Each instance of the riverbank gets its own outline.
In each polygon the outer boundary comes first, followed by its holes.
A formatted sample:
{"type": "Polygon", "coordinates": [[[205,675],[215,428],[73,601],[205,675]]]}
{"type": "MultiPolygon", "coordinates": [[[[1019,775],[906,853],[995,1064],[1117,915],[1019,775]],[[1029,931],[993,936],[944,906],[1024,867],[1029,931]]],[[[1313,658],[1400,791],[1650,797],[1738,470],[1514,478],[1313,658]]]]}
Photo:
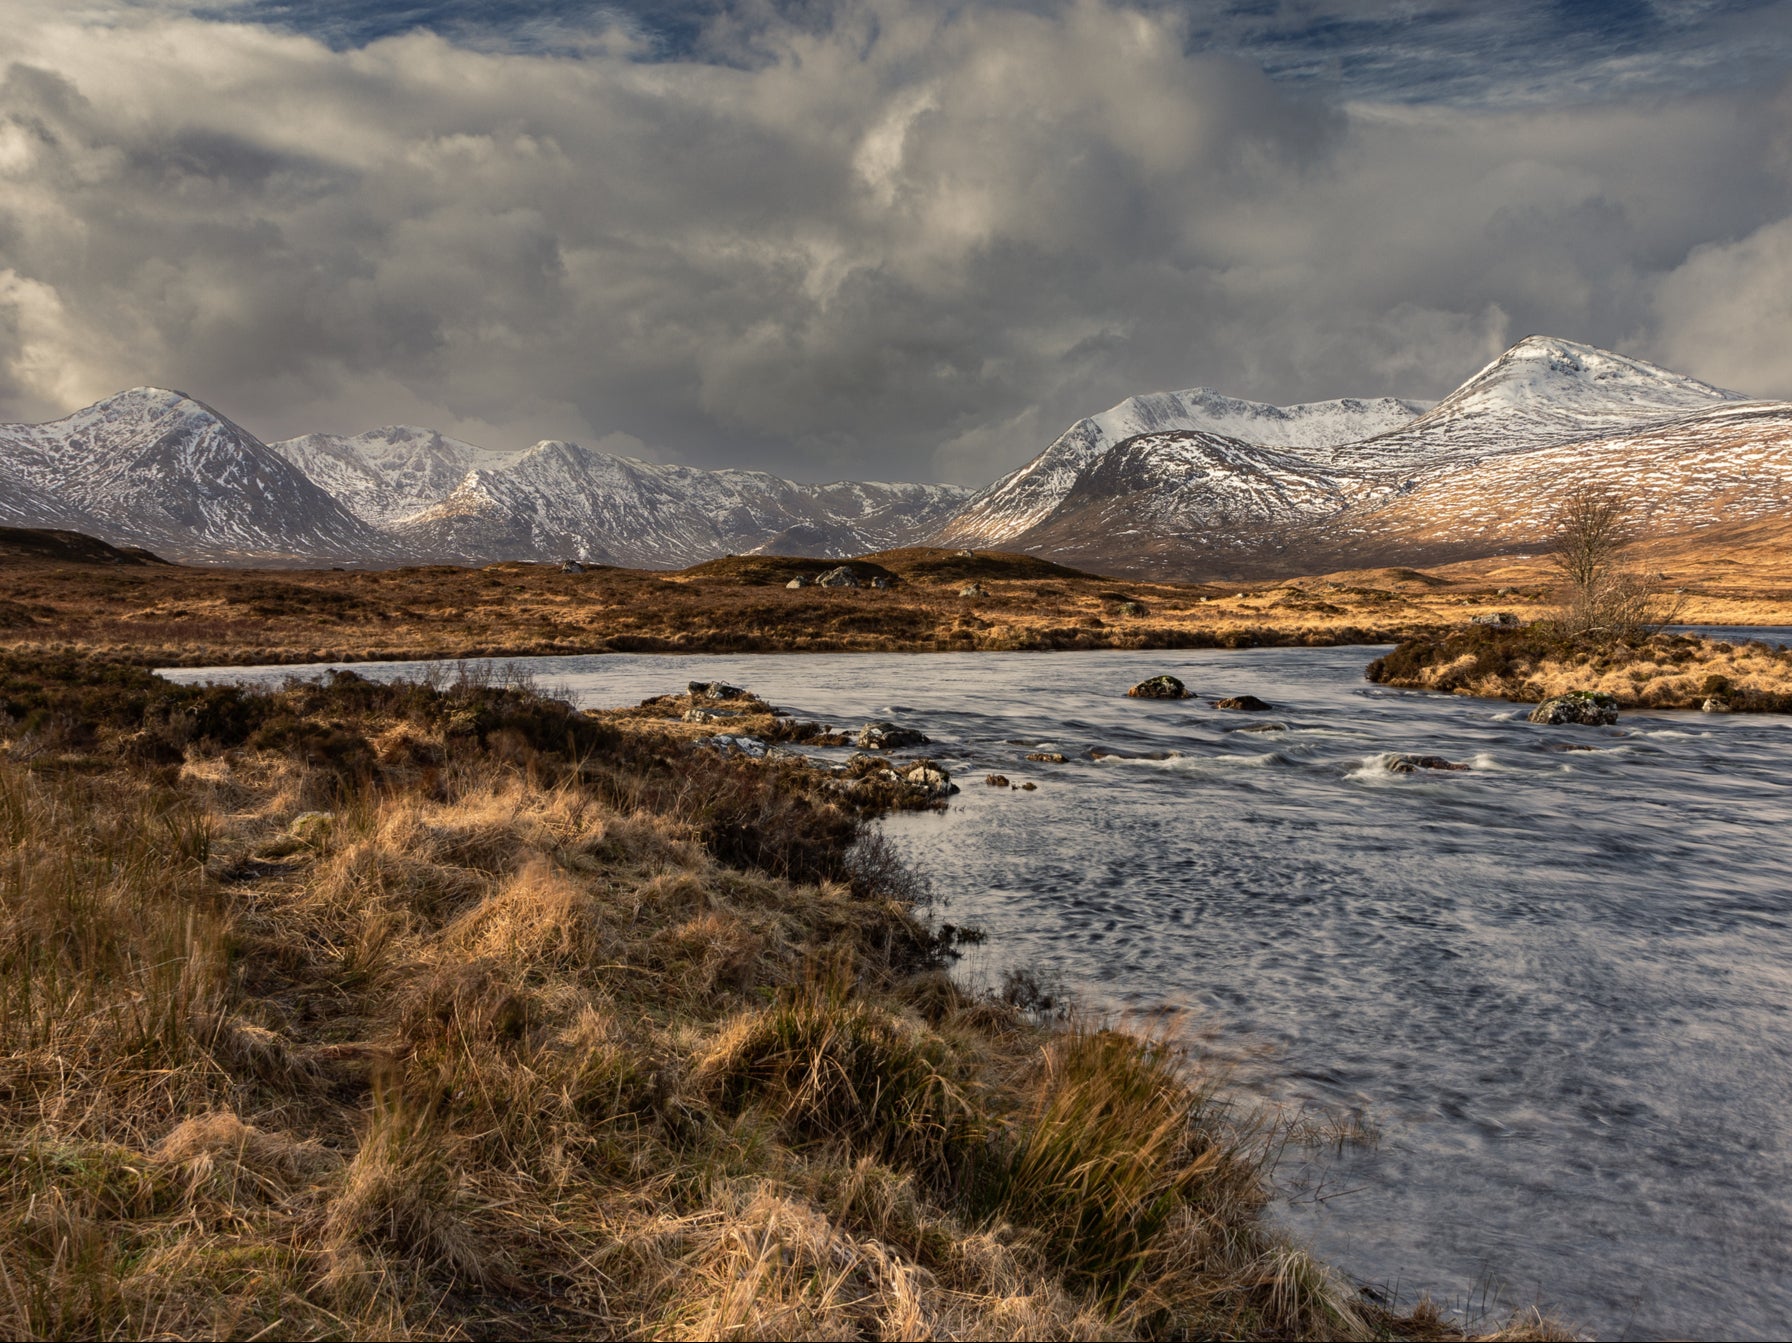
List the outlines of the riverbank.
{"type": "Polygon", "coordinates": [[[1451,1329],[1428,1307],[1397,1318],[1282,1241],[1263,1223],[1265,1135],[1239,1131],[1206,1083],[1166,1044],[1080,1026],[1046,1028],[1002,998],[968,997],[943,973],[950,950],[926,923],[925,894],[863,827],[890,800],[803,764],[728,757],[661,732],[648,715],[589,715],[516,686],[380,686],[352,677],[260,695],[229,687],[174,687],[128,665],[9,657],[0,664],[0,982],[5,984],[0,1203],[1,1321],[8,1336],[156,1336],[1137,1337],[1448,1337],[1451,1329]]]}
{"type": "Polygon", "coordinates": [[[1365,675],[1374,683],[1533,703],[1577,691],[1610,694],[1619,708],[1706,709],[1715,712],[1792,712],[1792,654],[1783,645],[1704,638],[1686,634],[1662,633],[1619,640],[1559,636],[1544,625],[1514,629],[1475,627],[1409,639],[1370,664],[1365,675]]]}

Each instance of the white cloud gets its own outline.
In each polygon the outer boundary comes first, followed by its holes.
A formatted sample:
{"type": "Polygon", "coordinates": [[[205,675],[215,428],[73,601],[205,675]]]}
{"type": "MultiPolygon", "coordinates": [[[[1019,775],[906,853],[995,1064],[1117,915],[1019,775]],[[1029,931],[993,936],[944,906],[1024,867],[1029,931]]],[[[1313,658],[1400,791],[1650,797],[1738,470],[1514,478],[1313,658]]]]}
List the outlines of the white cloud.
{"type": "Polygon", "coordinates": [[[665,459],[762,466],[802,475],[987,478],[1035,451],[1066,423],[1136,392],[1198,384],[1283,402],[1349,394],[1438,395],[1508,339],[1532,330],[1667,352],[1699,375],[1754,391],[1785,390],[1785,370],[1731,328],[1785,268],[1785,117],[1760,100],[1722,96],[1546,112],[1340,107],[1289,94],[1240,61],[1187,53],[1177,16],[1082,0],[1029,10],[865,0],[808,30],[769,18],[712,32],[708,49],[751,41],[751,60],[639,64],[628,31],[607,28],[550,56],[472,49],[420,32],[339,53],[300,35],[185,16],[174,6],[6,0],[13,64],[0,81],[0,418],[40,417],[125,385],[153,382],[189,389],[268,437],[410,420],[504,448],[542,437],[620,435],[665,459]]]}

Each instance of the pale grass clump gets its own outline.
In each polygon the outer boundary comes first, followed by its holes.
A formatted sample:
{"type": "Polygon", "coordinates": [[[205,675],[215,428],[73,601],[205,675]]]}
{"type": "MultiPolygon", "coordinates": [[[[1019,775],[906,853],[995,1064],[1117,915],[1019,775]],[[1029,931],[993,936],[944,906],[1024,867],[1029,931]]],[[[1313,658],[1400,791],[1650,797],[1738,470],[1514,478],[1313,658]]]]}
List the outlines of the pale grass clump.
{"type": "Polygon", "coordinates": [[[1395,1326],[1263,1226],[1265,1144],[1231,1126],[1170,1043],[1074,1024],[1045,1032],[1002,1003],[968,997],[945,977],[901,872],[852,850],[858,822],[798,775],[716,763],[664,738],[601,735],[514,694],[499,705],[518,725],[495,751],[419,690],[394,711],[363,685],[348,685],[317,736],[360,774],[279,745],[187,746],[184,762],[134,768],[99,756],[0,764],[0,1297],[0,1334],[19,1337],[476,1336],[1091,1338],[1188,1335],[1368,1337],[1395,1326]],[[585,731],[576,753],[552,744],[585,731]]]}

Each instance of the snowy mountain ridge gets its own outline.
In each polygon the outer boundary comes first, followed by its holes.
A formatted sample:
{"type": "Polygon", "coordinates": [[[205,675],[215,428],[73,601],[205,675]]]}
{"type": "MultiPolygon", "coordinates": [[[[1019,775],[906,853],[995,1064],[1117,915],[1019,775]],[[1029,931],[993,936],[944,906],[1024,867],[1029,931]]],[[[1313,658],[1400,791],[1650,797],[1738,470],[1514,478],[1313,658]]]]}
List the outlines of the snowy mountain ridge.
{"type": "Polygon", "coordinates": [[[0,425],[0,524],[72,528],[178,559],[236,563],[383,563],[569,559],[673,569],[731,552],[844,556],[921,543],[1025,550],[1112,572],[1184,577],[1284,573],[1399,556],[1404,563],[1521,548],[1536,540],[1552,505],[1574,482],[1598,481],[1636,495],[1662,530],[1792,509],[1792,404],[1756,401],[1622,354],[1536,335],[1515,344],[1435,405],[1391,398],[1271,406],[1202,389],[1136,396],[1071,426],[1033,459],[978,493],[951,486],[874,482],[796,483],[759,471],[658,465],[555,439],[503,453],[414,426],[392,426],[353,436],[313,434],[270,445],[183,393],[139,387],[43,425],[0,425]]]}

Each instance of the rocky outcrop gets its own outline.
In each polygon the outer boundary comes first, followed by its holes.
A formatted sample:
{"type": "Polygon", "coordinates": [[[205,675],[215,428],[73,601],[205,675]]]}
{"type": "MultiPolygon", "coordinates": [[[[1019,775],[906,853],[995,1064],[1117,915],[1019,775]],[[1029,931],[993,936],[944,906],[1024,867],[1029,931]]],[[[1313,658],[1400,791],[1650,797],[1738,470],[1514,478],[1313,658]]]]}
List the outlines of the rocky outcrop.
{"type": "Polygon", "coordinates": [[[1173,676],[1164,674],[1149,678],[1135,685],[1126,692],[1129,697],[1145,699],[1184,699],[1190,696],[1183,682],[1173,676]]]}
{"type": "Polygon", "coordinates": [[[855,589],[863,586],[857,574],[849,567],[842,565],[824,573],[815,579],[815,584],[822,587],[855,589]]]}
{"type": "Polygon", "coordinates": [[[1528,716],[1528,722],[1546,725],[1576,725],[1599,726],[1615,725],[1618,721],[1618,702],[1614,696],[1606,692],[1590,691],[1576,691],[1542,701],[1528,716]]]}

